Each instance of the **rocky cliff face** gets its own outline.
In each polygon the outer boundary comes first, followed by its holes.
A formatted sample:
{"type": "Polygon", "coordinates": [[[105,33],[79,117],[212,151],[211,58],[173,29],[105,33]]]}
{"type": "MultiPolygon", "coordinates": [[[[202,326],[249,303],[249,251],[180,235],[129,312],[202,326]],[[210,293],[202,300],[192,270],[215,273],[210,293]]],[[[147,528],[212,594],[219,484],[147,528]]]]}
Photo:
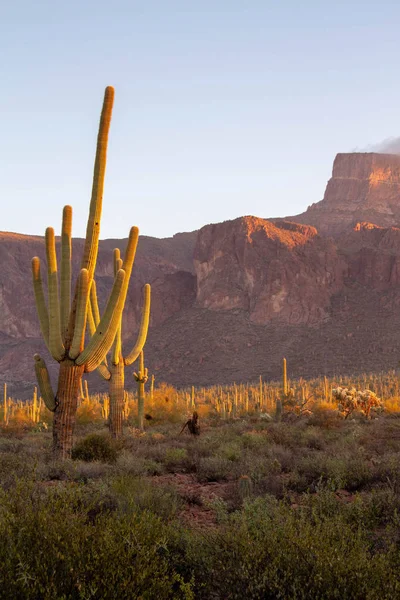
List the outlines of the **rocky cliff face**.
{"type": "Polygon", "coordinates": [[[372,153],[348,153],[337,155],[334,162],[332,176],[328,182],[323,200],[310,206],[304,213],[289,218],[294,221],[311,225],[316,227],[320,234],[337,236],[355,226],[357,222],[368,221],[384,227],[400,226],[400,156],[396,155],[372,153]]]}
{"type": "Polygon", "coordinates": [[[346,266],[332,241],[318,236],[315,228],[284,221],[273,222],[253,217],[246,217],[202,228],[199,233],[194,255],[194,261],[197,278],[197,292],[196,303],[198,307],[214,310],[242,309],[248,313],[251,322],[263,324],[273,321],[289,324],[304,324],[315,325],[328,317],[331,296],[341,287],[346,266]]]}

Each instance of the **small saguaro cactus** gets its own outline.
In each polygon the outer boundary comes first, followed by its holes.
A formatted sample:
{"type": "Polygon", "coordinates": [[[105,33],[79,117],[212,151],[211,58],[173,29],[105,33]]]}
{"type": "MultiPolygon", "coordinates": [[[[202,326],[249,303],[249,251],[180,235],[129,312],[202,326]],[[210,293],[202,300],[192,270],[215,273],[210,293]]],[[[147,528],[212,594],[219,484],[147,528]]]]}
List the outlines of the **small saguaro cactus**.
{"type": "MultiPolygon", "coordinates": [[[[125,401],[125,366],[129,366],[138,358],[146,342],[149,324],[151,297],[151,285],[145,284],[143,292],[143,308],[141,322],[137,339],[130,353],[124,356],[122,349],[122,313],[120,318],[116,335],[112,347],[110,364],[103,362],[98,369],[99,374],[108,381],[110,404],[108,423],[110,434],[116,438],[121,436],[123,432],[123,421],[125,401]]],[[[89,309],[89,327],[91,333],[95,331],[97,316],[99,314],[95,286],[93,286],[89,309]]],[[[120,268],[124,268],[124,264],[120,256],[120,251],[117,247],[114,251],[114,276],[120,268]]]]}
{"type": "Polygon", "coordinates": [[[241,475],[238,481],[238,490],[240,499],[243,501],[250,497],[252,495],[253,487],[252,481],[249,476],[245,475],[241,475]]]}
{"type": "Polygon", "coordinates": [[[294,391],[292,388],[288,389],[287,374],[287,363],[286,358],[283,358],[282,386],[281,396],[276,399],[276,405],[275,420],[280,420],[281,419],[284,407],[294,399],[294,391]]]}
{"type": "Polygon", "coordinates": [[[7,391],[7,383],[4,383],[4,392],[3,411],[3,419],[4,423],[8,424],[9,413],[8,415],[8,410],[7,391]]]}
{"type": "Polygon", "coordinates": [[[48,409],[54,413],[53,432],[53,452],[60,458],[68,458],[71,453],[75,420],[81,380],[84,372],[91,372],[101,365],[115,338],[125,301],[137,243],[138,228],[131,228],[124,267],[118,271],[102,318],[98,320],[95,331],[85,348],[85,333],[89,301],[97,258],[108,138],[115,89],[106,87],[98,134],[91,200],[82,262],[74,294],[71,296],[71,249],[72,207],[65,206],[63,212],[61,243],[61,275],[59,284],[54,229],[48,228],[45,235],[48,278],[48,305],[46,305],[39,258],[35,256],[32,261],[33,283],[37,310],[42,334],[50,354],[60,364],[57,393],[53,392],[48,371],[45,362],[39,355],[35,354],[35,369],[41,395],[48,409]]]}
{"type": "Polygon", "coordinates": [[[148,379],[148,369],[144,367],[144,354],[141,350],[139,357],[139,367],[138,371],[134,373],[134,378],[137,383],[138,389],[138,426],[141,431],[145,430],[144,429],[144,411],[145,389],[145,384],[148,379]]]}

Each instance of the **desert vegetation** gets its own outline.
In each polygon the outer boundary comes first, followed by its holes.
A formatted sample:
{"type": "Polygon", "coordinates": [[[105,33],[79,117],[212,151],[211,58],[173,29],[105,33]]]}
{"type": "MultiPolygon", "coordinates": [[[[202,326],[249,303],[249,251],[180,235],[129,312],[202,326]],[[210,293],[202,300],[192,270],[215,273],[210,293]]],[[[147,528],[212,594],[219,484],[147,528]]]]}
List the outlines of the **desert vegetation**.
{"type": "Polygon", "coordinates": [[[72,285],[71,251],[72,207],[63,208],[59,282],[54,229],[46,229],[47,291],[42,282],[40,258],[32,259],[33,286],[41,332],[51,357],[59,364],[57,392],[53,391],[44,357],[35,354],[34,361],[38,385],[28,403],[9,396],[6,381],[0,411],[0,583],[1,598],[52,599],[132,599],[244,599],[376,599],[400,597],[400,487],[400,407],[399,376],[394,372],[307,380],[290,378],[290,366],[283,357],[280,381],[239,382],[223,386],[175,388],[149,374],[145,361],[145,346],[150,320],[150,285],[144,285],[142,314],[136,341],[127,354],[122,349],[122,318],[139,238],[138,227],[132,226],[123,260],[117,247],[113,257],[114,284],[107,302],[98,302],[95,278],[108,138],[115,90],[109,87],[105,92],[99,130],[85,246],[75,289],[72,285]],[[91,393],[86,374],[95,371],[108,382],[108,394],[91,393]],[[126,386],[125,367],[137,364],[126,386]],[[98,304],[106,306],[101,316],[98,304]]]}
{"type": "MultiPolygon", "coordinates": [[[[0,448],[1,507],[0,511],[1,597],[52,598],[309,598],[396,598],[399,593],[399,515],[400,403],[396,373],[362,376],[353,386],[363,388],[366,380],[382,399],[381,409],[366,416],[359,407],[346,419],[331,391],[338,387],[338,380],[288,381],[294,401],[283,409],[278,421],[272,411],[283,394],[282,382],[244,384],[177,390],[163,383],[145,391],[144,431],[139,427],[138,392],[125,394],[123,413],[125,422],[124,436],[115,440],[107,430],[107,395],[88,394],[85,384],[77,408],[76,440],[71,459],[61,460],[52,454],[51,413],[42,403],[39,422],[30,418],[32,402],[21,408],[21,402],[8,398],[2,408],[0,448]],[[183,425],[194,410],[198,413],[202,434],[180,433],[183,425]],[[304,397],[309,399],[305,410],[304,397]]],[[[344,378],[341,386],[350,386],[344,378]]]]}

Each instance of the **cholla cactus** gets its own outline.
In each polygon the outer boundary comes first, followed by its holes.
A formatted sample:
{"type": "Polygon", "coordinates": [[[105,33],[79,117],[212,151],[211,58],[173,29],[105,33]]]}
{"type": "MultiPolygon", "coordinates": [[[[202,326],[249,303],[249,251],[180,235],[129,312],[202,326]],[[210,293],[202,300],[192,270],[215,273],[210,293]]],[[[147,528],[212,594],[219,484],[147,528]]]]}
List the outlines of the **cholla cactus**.
{"type": "Polygon", "coordinates": [[[375,393],[370,390],[357,390],[354,388],[345,388],[339,387],[332,390],[332,397],[339,401],[338,410],[345,414],[345,419],[355,410],[360,410],[368,419],[370,416],[370,412],[372,407],[382,408],[382,401],[377,397],[375,393]]]}

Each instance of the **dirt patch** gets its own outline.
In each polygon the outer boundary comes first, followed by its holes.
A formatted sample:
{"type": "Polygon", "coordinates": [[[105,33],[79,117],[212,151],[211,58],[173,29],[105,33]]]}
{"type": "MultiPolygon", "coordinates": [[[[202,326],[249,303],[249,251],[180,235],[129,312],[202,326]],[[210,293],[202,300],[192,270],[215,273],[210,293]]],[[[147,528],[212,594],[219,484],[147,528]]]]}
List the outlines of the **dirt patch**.
{"type": "Polygon", "coordinates": [[[180,514],[180,517],[186,525],[198,528],[212,528],[216,526],[216,518],[215,511],[209,506],[213,500],[220,499],[226,500],[232,492],[233,483],[229,482],[214,482],[200,483],[190,474],[176,474],[168,474],[155,477],[153,481],[158,485],[174,487],[184,502],[184,507],[180,514]]]}

